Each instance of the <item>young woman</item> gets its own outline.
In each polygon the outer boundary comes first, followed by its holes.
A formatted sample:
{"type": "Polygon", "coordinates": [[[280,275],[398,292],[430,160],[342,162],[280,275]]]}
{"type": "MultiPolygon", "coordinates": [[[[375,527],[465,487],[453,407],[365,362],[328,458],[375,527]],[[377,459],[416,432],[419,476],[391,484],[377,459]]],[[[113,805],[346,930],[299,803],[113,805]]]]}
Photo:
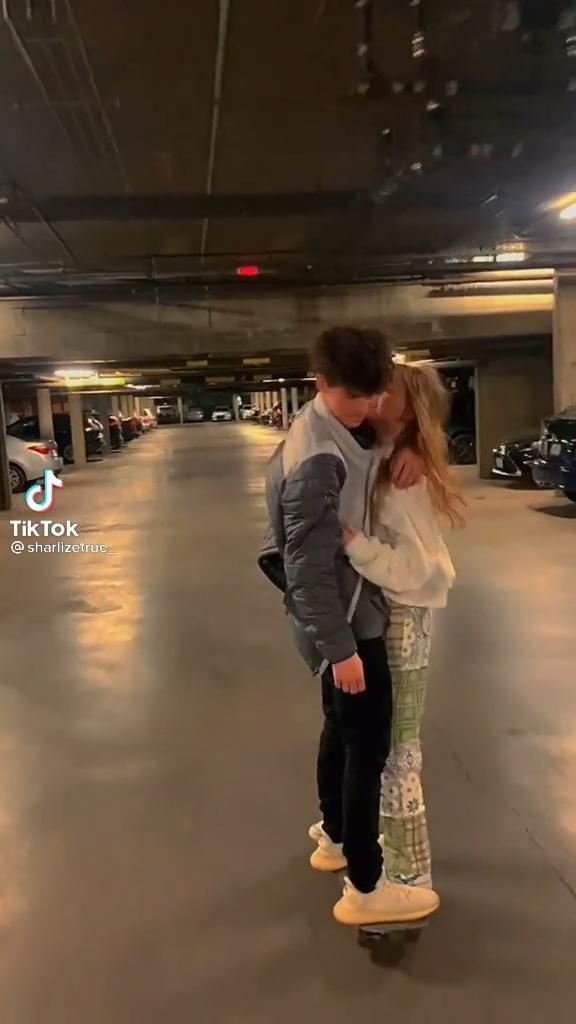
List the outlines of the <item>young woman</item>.
{"type": "Polygon", "coordinates": [[[383,775],[381,804],[385,870],[391,880],[432,886],[430,850],[421,780],[420,728],[423,714],[430,652],[432,609],[445,606],[455,572],[442,535],[442,519],[454,525],[463,524],[462,509],[464,503],[451,481],[444,428],[450,401],[437,372],[428,365],[398,365],[389,394],[381,400],[374,418],[386,456],[381,463],[374,493],[375,536],[369,537],[345,528],[344,538],[349,559],[360,574],[382,588],[390,605],[387,645],[394,697],[391,750],[383,775]],[[390,455],[399,446],[408,444],[419,453],[425,468],[425,477],[409,490],[400,491],[392,485],[389,475],[390,455]]]}

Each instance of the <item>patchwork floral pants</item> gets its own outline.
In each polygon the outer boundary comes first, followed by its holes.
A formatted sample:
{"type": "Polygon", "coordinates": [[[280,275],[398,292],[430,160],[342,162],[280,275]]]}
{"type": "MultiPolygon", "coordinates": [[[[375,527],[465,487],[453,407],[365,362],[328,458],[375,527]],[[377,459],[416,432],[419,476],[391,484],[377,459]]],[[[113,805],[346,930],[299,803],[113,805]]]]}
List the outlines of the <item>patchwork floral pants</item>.
{"type": "Polygon", "coordinates": [[[382,778],[381,811],[386,874],[391,880],[431,879],[431,860],[425,806],[421,782],[422,756],[420,741],[420,727],[424,711],[431,638],[432,612],[428,609],[391,605],[387,639],[388,659],[392,677],[394,705],[391,744],[391,749],[382,778]]]}

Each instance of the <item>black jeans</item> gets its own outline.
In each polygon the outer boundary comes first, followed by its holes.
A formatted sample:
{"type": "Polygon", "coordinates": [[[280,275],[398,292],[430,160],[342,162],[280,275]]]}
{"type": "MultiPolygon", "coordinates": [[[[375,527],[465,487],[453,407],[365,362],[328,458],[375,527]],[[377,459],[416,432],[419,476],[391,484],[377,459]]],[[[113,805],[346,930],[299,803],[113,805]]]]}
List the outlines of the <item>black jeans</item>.
{"type": "Polygon", "coordinates": [[[345,694],[334,686],[331,667],[322,676],[322,700],[325,720],[319,747],[317,777],[321,811],[325,830],[334,842],[341,842],[348,862],[348,876],[357,890],[371,892],[381,875],[383,861],[379,838],[379,808],[382,771],[389,751],[392,710],[392,686],[384,639],[358,641],[358,653],[363,663],[366,688],[363,693],[354,695],[345,694]]]}

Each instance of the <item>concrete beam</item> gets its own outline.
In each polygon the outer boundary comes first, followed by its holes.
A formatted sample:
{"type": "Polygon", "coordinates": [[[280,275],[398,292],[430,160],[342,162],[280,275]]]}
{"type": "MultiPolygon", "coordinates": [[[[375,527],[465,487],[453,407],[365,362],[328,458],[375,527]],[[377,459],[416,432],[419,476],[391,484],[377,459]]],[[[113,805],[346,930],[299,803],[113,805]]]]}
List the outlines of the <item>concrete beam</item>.
{"type": "Polygon", "coordinates": [[[518,336],[552,333],[552,280],[520,278],[512,289],[509,281],[438,284],[365,285],[297,290],[290,292],[256,292],[192,299],[184,306],[181,295],[163,296],[160,302],[101,302],[76,300],[9,300],[0,303],[0,358],[42,358],[53,362],[104,360],[140,360],[214,352],[272,351],[281,348],[304,349],[321,330],[335,322],[387,328],[402,344],[485,337],[518,336]]]}

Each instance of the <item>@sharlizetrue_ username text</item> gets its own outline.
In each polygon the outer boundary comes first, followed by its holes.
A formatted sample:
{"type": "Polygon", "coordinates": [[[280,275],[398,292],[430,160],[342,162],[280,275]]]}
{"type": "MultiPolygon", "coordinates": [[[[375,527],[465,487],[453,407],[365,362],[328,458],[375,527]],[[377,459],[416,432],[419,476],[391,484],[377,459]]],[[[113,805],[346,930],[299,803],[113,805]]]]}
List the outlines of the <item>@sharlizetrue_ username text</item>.
{"type": "Polygon", "coordinates": [[[18,539],[11,544],[11,549],[15,554],[30,553],[75,553],[79,552],[98,553],[106,553],[109,549],[106,544],[88,543],[79,540],[79,524],[71,521],[60,522],[53,520],[42,520],[35,522],[28,520],[15,519],[10,521],[13,537],[18,539]],[[51,543],[47,543],[42,539],[48,539],[52,542],[54,538],[75,538],[71,543],[59,539],[51,543]],[[33,543],[24,543],[23,539],[34,539],[33,543]]]}

